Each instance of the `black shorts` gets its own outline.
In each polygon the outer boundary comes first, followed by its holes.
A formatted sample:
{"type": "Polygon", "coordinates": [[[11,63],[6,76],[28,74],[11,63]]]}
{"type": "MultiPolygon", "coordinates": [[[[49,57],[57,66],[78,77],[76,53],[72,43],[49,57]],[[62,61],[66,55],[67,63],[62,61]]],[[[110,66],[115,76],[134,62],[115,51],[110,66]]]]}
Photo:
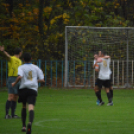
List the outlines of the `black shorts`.
{"type": "Polygon", "coordinates": [[[98,77],[95,82],[95,86],[98,86],[101,90],[102,86],[100,88],[98,85],[98,77]]]}
{"type": "Polygon", "coordinates": [[[29,89],[25,88],[23,89],[19,89],[18,91],[19,97],[18,102],[21,103],[26,104],[26,103],[35,105],[36,101],[37,93],[38,92],[32,89],[29,89]]]}
{"type": "Polygon", "coordinates": [[[113,84],[113,78],[111,73],[110,78],[111,87],[113,84]]]}
{"type": "Polygon", "coordinates": [[[100,88],[102,88],[103,85],[105,88],[110,88],[111,86],[111,80],[110,79],[108,80],[102,80],[98,78],[97,77],[96,84],[94,84],[100,88]]]}

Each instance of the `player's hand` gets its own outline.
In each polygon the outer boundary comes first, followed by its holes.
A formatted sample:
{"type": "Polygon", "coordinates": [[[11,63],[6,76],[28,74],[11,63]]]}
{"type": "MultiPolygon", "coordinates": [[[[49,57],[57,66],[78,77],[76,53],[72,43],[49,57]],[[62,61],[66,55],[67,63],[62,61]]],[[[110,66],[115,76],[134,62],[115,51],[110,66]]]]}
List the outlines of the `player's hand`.
{"type": "Polygon", "coordinates": [[[15,82],[11,84],[13,88],[15,86],[15,82]]]}
{"type": "Polygon", "coordinates": [[[45,83],[45,80],[38,80],[39,83],[45,83]]]}
{"type": "Polygon", "coordinates": [[[44,80],[41,82],[45,83],[45,80],[44,80]]]}
{"type": "Polygon", "coordinates": [[[0,46],[0,51],[4,51],[4,49],[5,51],[4,46],[0,46]]]}
{"type": "Polygon", "coordinates": [[[103,59],[99,58],[97,59],[97,63],[102,62],[102,60],[103,59]]]}

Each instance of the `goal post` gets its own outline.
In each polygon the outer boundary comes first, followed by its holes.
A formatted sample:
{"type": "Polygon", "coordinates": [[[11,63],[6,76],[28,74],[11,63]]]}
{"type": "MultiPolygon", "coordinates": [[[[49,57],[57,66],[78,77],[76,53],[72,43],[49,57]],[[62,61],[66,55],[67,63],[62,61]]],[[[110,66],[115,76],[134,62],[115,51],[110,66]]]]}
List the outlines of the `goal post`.
{"type": "Polygon", "coordinates": [[[67,29],[67,25],[65,28],[65,74],[64,83],[64,87],[68,87],[68,42],[67,29]]]}
{"type": "Polygon", "coordinates": [[[90,87],[94,86],[95,80],[97,76],[97,75],[92,67],[93,65],[93,54],[101,50],[105,51],[107,54],[111,56],[111,67],[114,87],[125,87],[123,88],[133,87],[133,74],[130,72],[133,72],[133,63],[134,53],[133,55],[134,47],[134,28],[130,27],[99,27],[79,26],[66,26],[65,29],[65,68],[64,83],[64,87],[90,87]]]}

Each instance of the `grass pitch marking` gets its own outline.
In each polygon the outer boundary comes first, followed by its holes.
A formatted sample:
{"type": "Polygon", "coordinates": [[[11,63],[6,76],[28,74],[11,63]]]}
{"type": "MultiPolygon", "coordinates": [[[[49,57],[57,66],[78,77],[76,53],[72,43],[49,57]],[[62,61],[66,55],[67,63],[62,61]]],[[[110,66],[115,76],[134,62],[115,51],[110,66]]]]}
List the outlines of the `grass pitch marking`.
{"type": "MultiPolygon", "coordinates": [[[[42,127],[54,128],[54,127],[46,126],[42,125],[43,122],[60,122],[58,121],[67,122],[72,122],[72,120],[67,119],[63,120],[59,119],[54,118],[56,119],[47,119],[39,121],[34,123],[34,125],[42,127]]],[[[95,122],[103,122],[112,123],[110,122],[114,123],[112,122],[116,123],[120,123],[123,121],[118,121],[104,120],[106,121],[100,120],[74,120],[74,122],[88,122],[88,123],[92,122],[90,123],[95,122]]],[[[62,127],[59,129],[64,129],[64,127],[62,127]]],[[[60,127],[56,127],[57,128],[58,128],[60,127]]]]}

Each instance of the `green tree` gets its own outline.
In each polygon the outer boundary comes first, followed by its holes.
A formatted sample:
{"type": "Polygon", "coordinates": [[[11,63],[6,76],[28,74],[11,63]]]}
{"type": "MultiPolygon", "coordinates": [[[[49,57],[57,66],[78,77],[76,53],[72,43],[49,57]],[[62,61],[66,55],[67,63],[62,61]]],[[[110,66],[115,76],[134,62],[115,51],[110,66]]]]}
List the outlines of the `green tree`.
{"type": "Polygon", "coordinates": [[[119,26],[124,27],[129,25],[132,20],[126,20],[123,15],[118,14],[116,11],[116,6],[120,8],[120,3],[116,2],[105,2],[105,0],[62,0],[64,1],[58,0],[27,0],[21,1],[23,0],[13,1],[12,18],[10,15],[9,4],[5,3],[5,0],[2,0],[0,7],[0,34],[1,42],[12,54],[12,48],[18,46],[22,47],[24,51],[28,51],[32,53],[33,59],[39,59],[39,58],[48,60],[53,59],[64,59],[64,54],[65,38],[64,36],[65,26],[95,26],[99,27],[106,26],[114,27],[119,26]]]}

